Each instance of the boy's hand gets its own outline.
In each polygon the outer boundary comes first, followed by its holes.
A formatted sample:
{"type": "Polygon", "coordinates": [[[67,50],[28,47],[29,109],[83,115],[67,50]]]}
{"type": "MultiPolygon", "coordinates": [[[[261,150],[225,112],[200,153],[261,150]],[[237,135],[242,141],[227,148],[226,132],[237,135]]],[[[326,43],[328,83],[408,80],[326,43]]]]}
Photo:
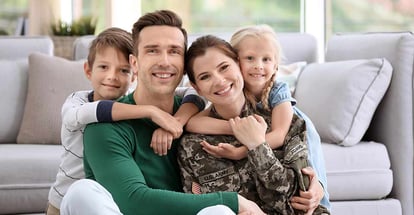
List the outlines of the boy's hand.
{"type": "Polygon", "coordinates": [[[154,153],[159,155],[162,156],[167,154],[167,152],[171,147],[173,139],[174,139],[173,135],[169,132],[161,128],[159,128],[155,130],[152,136],[152,138],[150,146],[154,151],[154,153]]]}
{"type": "Polygon", "coordinates": [[[152,110],[151,115],[151,120],[162,128],[171,133],[172,134],[174,139],[179,138],[183,132],[183,127],[182,123],[173,116],[166,112],[156,107],[155,106],[152,110]]]}
{"type": "Polygon", "coordinates": [[[240,160],[246,157],[247,155],[247,149],[245,146],[241,146],[237,147],[231,144],[227,143],[219,143],[217,146],[209,144],[207,141],[202,141],[200,143],[205,151],[213,156],[217,158],[225,158],[233,160],[240,160]]]}
{"type": "Polygon", "coordinates": [[[302,210],[303,211],[307,214],[313,214],[310,212],[312,212],[316,209],[324,195],[324,191],[322,185],[320,184],[316,174],[314,170],[310,167],[307,167],[302,169],[302,173],[308,175],[310,180],[310,185],[308,189],[308,191],[304,191],[300,190],[299,196],[295,196],[291,198],[292,207],[298,210],[302,210]]]}

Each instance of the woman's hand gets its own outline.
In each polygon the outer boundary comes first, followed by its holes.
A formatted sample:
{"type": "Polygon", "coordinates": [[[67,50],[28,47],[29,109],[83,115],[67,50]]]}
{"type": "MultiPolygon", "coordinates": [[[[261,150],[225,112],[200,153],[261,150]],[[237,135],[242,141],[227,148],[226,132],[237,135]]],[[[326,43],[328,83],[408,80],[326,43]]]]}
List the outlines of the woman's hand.
{"type": "Polygon", "coordinates": [[[244,145],[250,150],[255,148],[261,144],[265,142],[265,136],[267,127],[267,123],[265,121],[262,116],[256,115],[252,115],[247,117],[242,118],[238,117],[229,120],[230,125],[236,138],[244,145]]]}
{"type": "Polygon", "coordinates": [[[312,213],[320,203],[321,199],[324,197],[324,192],[323,188],[318,179],[316,174],[312,168],[311,167],[307,167],[302,169],[302,173],[308,175],[310,179],[310,185],[308,191],[300,191],[300,196],[294,196],[291,200],[292,207],[298,210],[302,210],[303,211],[307,213],[305,214],[312,214],[312,213]]]}
{"type": "Polygon", "coordinates": [[[213,156],[217,158],[224,158],[234,160],[240,160],[246,157],[247,157],[247,149],[245,146],[241,146],[237,147],[231,144],[227,143],[220,143],[216,146],[217,145],[212,145],[206,141],[201,141],[200,144],[206,152],[213,156]]]}

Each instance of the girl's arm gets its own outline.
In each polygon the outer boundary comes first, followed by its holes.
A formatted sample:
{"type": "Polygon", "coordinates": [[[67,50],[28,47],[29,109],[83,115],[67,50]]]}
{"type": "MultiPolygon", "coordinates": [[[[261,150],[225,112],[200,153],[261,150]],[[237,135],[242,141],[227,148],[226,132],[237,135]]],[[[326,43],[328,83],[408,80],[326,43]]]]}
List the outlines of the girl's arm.
{"type": "Polygon", "coordinates": [[[290,101],[285,101],[275,106],[272,110],[272,116],[271,131],[266,134],[266,140],[269,145],[272,149],[275,149],[283,145],[284,140],[289,130],[292,121],[293,113],[293,109],[290,101]]]}
{"type": "Polygon", "coordinates": [[[201,112],[190,118],[186,126],[186,130],[190,132],[197,133],[205,134],[218,135],[222,134],[225,135],[233,135],[233,133],[230,126],[228,121],[214,118],[208,116],[211,108],[209,108],[201,112]]]}

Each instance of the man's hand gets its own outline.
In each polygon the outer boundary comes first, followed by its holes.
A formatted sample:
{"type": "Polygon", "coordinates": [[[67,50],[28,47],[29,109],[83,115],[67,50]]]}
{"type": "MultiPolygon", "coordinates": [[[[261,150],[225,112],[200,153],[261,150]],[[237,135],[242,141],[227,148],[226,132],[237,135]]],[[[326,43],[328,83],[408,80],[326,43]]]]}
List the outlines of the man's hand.
{"type": "Polygon", "coordinates": [[[238,195],[239,208],[239,212],[238,215],[266,215],[259,207],[257,204],[252,201],[249,200],[240,195],[238,195]]]}
{"type": "Polygon", "coordinates": [[[154,151],[154,153],[160,155],[160,156],[168,154],[167,153],[167,152],[171,147],[174,137],[171,133],[167,131],[162,128],[157,128],[153,133],[151,142],[150,146],[154,151]]]}
{"type": "Polygon", "coordinates": [[[307,214],[312,214],[312,213],[320,203],[320,202],[324,195],[324,191],[322,186],[319,182],[316,174],[312,168],[311,167],[307,167],[302,169],[302,173],[308,175],[310,180],[310,185],[308,191],[300,191],[300,196],[294,196],[291,200],[292,207],[298,210],[302,210],[303,211],[307,214]]]}
{"type": "Polygon", "coordinates": [[[205,141],[200,142],[200,143],[205,151],[213,156],[217,158],[225,158],[233,160],[240,160],[246,157],[247,155],[247,149],[245,146],[241,146],[237,147],[228,143],[220,143],[216,146],[211,144],[206,141],[205,141]]]}

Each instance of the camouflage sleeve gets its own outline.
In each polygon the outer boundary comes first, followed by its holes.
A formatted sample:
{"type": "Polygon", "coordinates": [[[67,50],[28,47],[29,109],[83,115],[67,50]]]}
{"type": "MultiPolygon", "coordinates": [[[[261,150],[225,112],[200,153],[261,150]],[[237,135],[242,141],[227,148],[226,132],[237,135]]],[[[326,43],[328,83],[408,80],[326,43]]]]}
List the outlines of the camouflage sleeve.
{"type": "Polygon", "coordinates": [[[287,195],[287,193],[291,193],[294,180],[295,180],[295,175],[293,171],[289,169],[284,167],[284,166],[267,143],[264,143],[259,146],[253,150],[249,151],[248,156],[249,161],[252,165],[257,174],[258,180],[261,182],[262,190],[271,190],[275,192],[279,193],[279,195],[287,195]]]}
{"type": "Polygon", "coordinates": [[[194,173],[191,167],[190,162],[190,157],[192,157],[192,152],[190,149],[194,148],[190,145],[192,143],[188,141],[191,139],[187,134],[182,137],[179,147],[178,145],[178,152],[177,157],[180,170],[180,174],[182,182],[183,187],[183,191],[186,193],[192,193],[192,186],[193,182],[197,182],[196,181],[193,174],[194,173]]]}
{"type": "Polygon", "coordinates": [[[240,179],[237,167],[235,165],[232,160],[213,157],[201,148],[200,142],[204,140],[211,144],[216,145],[221,142],[231,143],[236,141],[235,140],[234,136],[218,135],[186,134],[182,137],[180,145],[178,149],[178,160],[180,167],[184,192],[201,193],[207,193],[219,191],[232,191],[237,192],[240,188],[240,179]]]}

